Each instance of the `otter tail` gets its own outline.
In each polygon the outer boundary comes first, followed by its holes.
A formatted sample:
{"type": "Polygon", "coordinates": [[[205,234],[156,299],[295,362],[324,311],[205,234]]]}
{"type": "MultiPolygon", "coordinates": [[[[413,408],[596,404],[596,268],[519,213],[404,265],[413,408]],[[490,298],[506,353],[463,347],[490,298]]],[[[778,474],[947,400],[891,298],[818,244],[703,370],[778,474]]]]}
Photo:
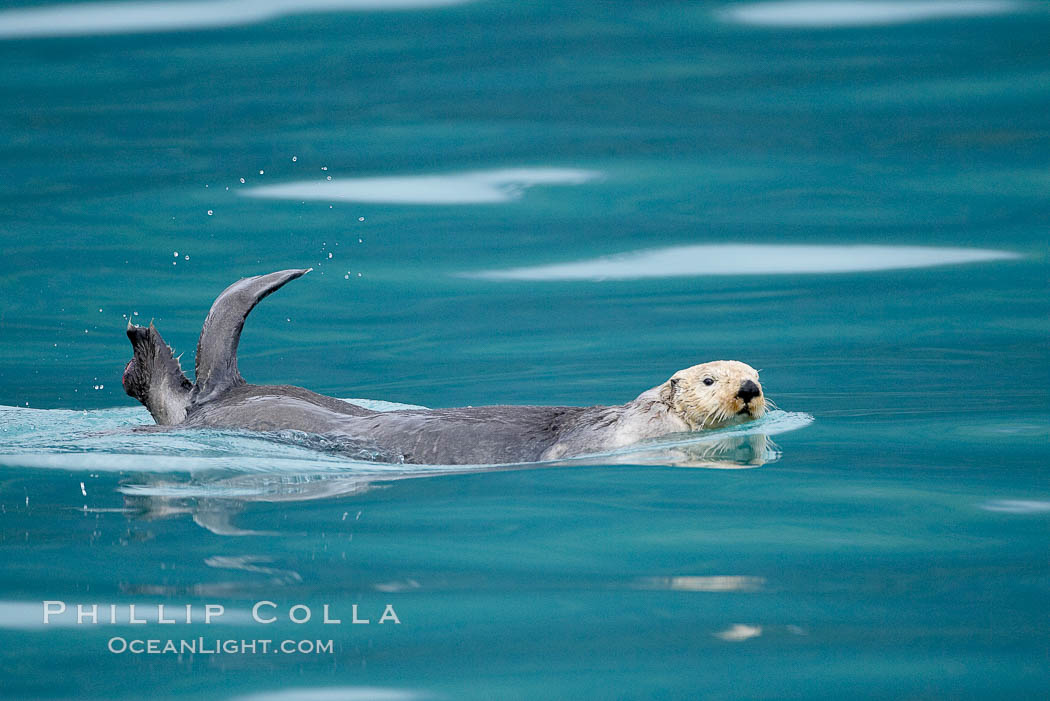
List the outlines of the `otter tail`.
{"type": "Polygon", "coordinates": [[[232,388],[246,383],[238,371],[236,354],[240,337],[246,317],[261,300],[287,283],[308,273],[312,269],[291,269],[254,277],[244,278],[226,288],[215,300],[203,325],[197,348],[195,372],[196,378],[190,396],[190,405],[199,405],[209,402],[232,388]]]}

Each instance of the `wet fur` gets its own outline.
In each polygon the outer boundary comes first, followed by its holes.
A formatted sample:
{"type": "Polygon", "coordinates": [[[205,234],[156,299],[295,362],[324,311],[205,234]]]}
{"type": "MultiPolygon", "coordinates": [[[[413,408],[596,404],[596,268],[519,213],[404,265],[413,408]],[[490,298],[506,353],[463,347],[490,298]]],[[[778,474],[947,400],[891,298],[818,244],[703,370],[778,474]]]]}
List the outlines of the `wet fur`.
{"type": "Polygon", "coordinates": [[[237,370],[236,350],[245,316],[262,298],[308,271],[292,270],[244,279],[227,288],[214,303],[203,328],[197,354],[197,383],[191,384],[152,324],[147,330],[129,324],[128,335],[136,352],[123,374],[125,391],[145,404],[159,425],[187,427],[309,432],[344,442],[356,450],[374,448],[377,455],[392,456],[400,462],[428,464],[503,464],[551,460],[611,450],[672,433],[716,428],[756,418],[766,411],[756,370],[738,361],[716,361],[687,368],[628,403],[615,406],[495,406],[377,412],[294,386],[263,386],[246,384],[237,370]],[[739,395],[742,383],[753,383],[759,393],[747,403],[739,395]]]}

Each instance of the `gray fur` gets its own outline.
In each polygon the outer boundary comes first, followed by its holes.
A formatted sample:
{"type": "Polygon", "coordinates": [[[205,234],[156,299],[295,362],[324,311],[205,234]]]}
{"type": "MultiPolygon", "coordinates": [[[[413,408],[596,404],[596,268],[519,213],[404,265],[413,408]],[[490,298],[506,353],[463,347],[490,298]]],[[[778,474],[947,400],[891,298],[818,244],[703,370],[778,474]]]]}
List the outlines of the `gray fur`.
{"type": "Polygon", "coordinates": [[[497,464],[530,462],[600,451],[608,447],[612,436],[627,425],[650,424],[649,438],[666,434],[666,405],[648,398],[621,406],[572,407],[522,406],[493,406],[440,409],[413,409],[377,412],[290,386],[256,386],[247,384],[236,387],[214,402],[192,408],[182,426],[272,431],[291,430],[322,434],[360,449],[369,445],[382,454],[395,456],[401,462],[423,464],[497,464]]]}
{"type": "MultiPolygon", "coordinates": [[[[145,343],[135,344],[140,331],[128,330],[137,354],[125,373],[125,389],[148,407],[159,425],[188,427],[307,432],[348,444],[355,450],[370,446],[382,459],[424,464],[504,464],[556,459],[600,451],[690,428],[670,406],[672,385],[660,385],[625,405],[584,407],[496,406],[378,412],[292,386],[260,386],[247,384],[237,371],[236,350],[246,316],[260,300],[308,270],[288,270],[238,281],[217,297],[203,326],[197,351],[196,381],[190,390],[188,380],[164,358],[164,353],[148,355],[145,343]],[[138,360],[135,369],[164,380],[157,385],[181,387],[179,392],[145,392],[127,377],[138,360]]],[[[151,326],[151,332],[171,358],[170,350],[151,326]]]]}
{"type": "Polygon", "coordinates": [[[191,392],[191,405],[202,405],[220,397],[229,390],[245,383],[237,368],[237,348],[246,317],[261,300],[287,283],[307,273],[310,269],[279,271],[271,274],[242,279],[226,288],[215,300],[203,325],[197,348],[195,372],[196,380],[191,392]]]}
{"type": "Polygon", "coordinates": [[[146,328],[133,325],[129,320],[126,331],[135,353],[126,366],[122,380],[126,392],[141,401],[148,409],[158,425],[178,424],[185,419],[192,385],[183,373],[178,359],[174,357],[172,350],[164,341],[152,323],[146,328]]]}

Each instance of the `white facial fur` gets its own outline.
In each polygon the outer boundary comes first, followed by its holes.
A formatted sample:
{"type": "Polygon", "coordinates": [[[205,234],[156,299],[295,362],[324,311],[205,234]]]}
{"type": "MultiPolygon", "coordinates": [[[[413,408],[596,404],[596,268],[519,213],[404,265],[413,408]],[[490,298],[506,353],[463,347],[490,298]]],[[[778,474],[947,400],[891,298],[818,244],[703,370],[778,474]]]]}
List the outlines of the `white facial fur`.
{"type": "Polygon", "coordinates": [[[747,364],[737,361],[713,361],[684,369],[675,373],[660,389],[661,398],[670,406],[675,414],[689,425],[691,430],[708,429],[737,424],[760,417],[766,412],[766,401],[759,382],[758,372],[747,364]],[[739,395],[741,389],[749,380],[758,388],[758,394],[746,402],[739,395]]]}

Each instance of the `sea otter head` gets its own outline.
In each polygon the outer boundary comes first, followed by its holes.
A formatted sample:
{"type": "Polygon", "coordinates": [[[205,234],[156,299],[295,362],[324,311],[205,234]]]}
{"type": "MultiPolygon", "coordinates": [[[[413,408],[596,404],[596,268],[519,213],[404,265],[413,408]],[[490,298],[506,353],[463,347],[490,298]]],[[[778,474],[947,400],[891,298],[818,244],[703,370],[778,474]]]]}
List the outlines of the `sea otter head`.
{"type": "Polygon", "coordinates": [[[160,426],[180,423],[185,418],[191,384],[182,371],[178,359],[173,356],[172,350],[164,341],[152,323],[146,328],[129,323],[126,330],[134,350],[133,358],[126,365],[122,379],[122,384],[126,393],[143,403],[160,426]]]}
{"type": "Polygon", "coordinates": [[[684,369],[676,373],[665,383],[659,387],[660,399],[693,430],[717,428],[740,423],[760,417],[766,412],[766,403],[757,371],[745,363],[734,361],[713,361],[684,369]]]}

